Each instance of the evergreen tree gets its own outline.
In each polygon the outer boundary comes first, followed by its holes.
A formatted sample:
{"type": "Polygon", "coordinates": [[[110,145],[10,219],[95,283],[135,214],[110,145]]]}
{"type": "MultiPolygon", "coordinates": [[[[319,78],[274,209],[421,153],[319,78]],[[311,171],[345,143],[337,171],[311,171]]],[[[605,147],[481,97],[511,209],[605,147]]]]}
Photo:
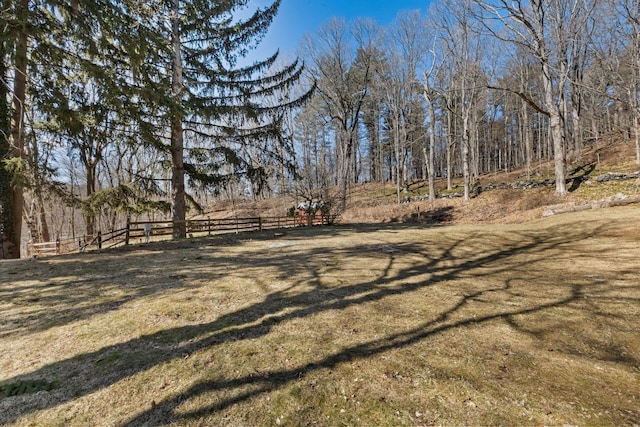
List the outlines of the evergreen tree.
{"type": "Polygon", "coordinates": [[[14,3],[3,1],[0,12],[2,16],[0,20],[3,30],[1,42],[2,46],[1,58],[3,63],[0,69],[4,95],[2,107],[2,120],[6,125],[0,150],[0,170],[0,181],[2,197],[2,228],[0,238],[3,242],[3,258],[20,258],[22,218],[22,212],[24,200],[20,179],[24,164],[24,158],[23,154],[25,135],[24,119],[25,113],[27,61],[27,47],[29,26],[29,0],[20,0],[14,3]],[[11,100],[10,104],[5,103],[7,99],[11,100]]]}
{"type": "Polygon", "coordinates": [[[171,0],[165,14],[169,20],[168,25],[157,28],[169,28],[166,40],[170,42],[171,57],[166,59],[171,65],[171,98],[166,117],[171,132],[167,148],[170,154],[172,171],[173,238],[186,237],[185,217],[186,203],[185,175],[195,185],[218,189],[231,179],[242,178],[259,186],[267,182],[263,165],[253,161],[250,155],[253,147],[275,156],[283,151],[277,145],[284,144],[280,134],[281,121],[285,112],[302,104],[311,92],[292,97],[292,90],[299,82],[303,65],[297,61],[284,66],[275,67],[278,54],[246,66],[239,65],[239,61],[258,45],[277,12],[281,0],[264,9],[257,8],[254,13],[245,18],[240,18],[240,12],[246,13],[249,0],[230,0],[214,2],[202,0],[171,0]]]}
{"type": "MultiPolygon", "coordinates": [[[[164,205],[149,201],[143,183],[121,182],[111,184],[119,189],[100,190],[99,173],[106,153],[117,145],[136,146],[156,139],[143,136],[156,134],[148,130],[157,127],[158,105],[167,103],[160,102],[153,86],[161,80],[161,69],[154,65],[162,61],[162,53],[152,46],[159,45],[155,29],[139,24],[150,16],[149,10],[127,0],[102,5],[103,11],[90,1],[83,2],[65,16],[59,31],[46,42],[33,47],[38,57],[56,57],[56,67],[37,66],[31,74],[38,85],[32,96],[42,122],[39,126],[39,133],[45,133],[64,145],[67,153],[79,162],[84,181],[85,197],[71,194],[66,185],[55,185],[55,192],[69,205],[80,208],[85,215],[87,236],[96,235],[96,215],[107,205],[129,214],[164,205]],[[134,200],[137,206],[130,205],[134,200]]],[[[139,171],[131,171],[135,176],[139,171]]]]}
{"type": "MultiPolygon", "coordinates": [[[[87,123],[79,122],[69,115],[71,107],[66,91],[73,75],[79,75],[91,83],[92,89],[105,94],[104,105],[118,105],[120,115],[142,123],[137,129],[150,129],[148,102],[141,108],[141,100],[161,104],[145,91],[154,91],[150,85],[140,84],[132,77],[145,75],[149,79],[158,74],[150,71],[154,58],[159,58],[155,47],[161,45],[150,40],[158,31],[148,32],[148,27],[138,24],[145,9],[132,0],[25,0],[13,1],[3,0],[0,7],[2,29],[2,90],[5,95],[7,124],[0,147],[2,158],[0,177],[3,215],[2,220],[5,237],[9,242],[5,257],[19,257],[24,196],[30,170],[35,171],[40,165],[29,163],[27,137],[35,129],[25,115],[25,109],[32,106],[34,114],[30,119],[46,119],[55,123],[56,129],[49,129],[50,133],[69,136],[86,133],[87,123]],[[117,70],[121,73],[115,79],[113,70],[117,70]],[[148,116],[141,115],[143,110],[148,116]]],[[[34,172],[34,177],[42,175],[34,172]]]]}

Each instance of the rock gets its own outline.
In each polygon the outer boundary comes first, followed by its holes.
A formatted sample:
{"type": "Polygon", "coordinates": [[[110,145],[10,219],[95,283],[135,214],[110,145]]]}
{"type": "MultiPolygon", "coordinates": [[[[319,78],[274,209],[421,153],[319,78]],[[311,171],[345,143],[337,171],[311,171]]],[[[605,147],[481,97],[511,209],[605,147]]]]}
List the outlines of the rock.
{"type": "Polygon", "coordinates": [[[576,212],[591,209],[597,209],[607,207],[622,206],[634,203],[640,203],[640,195],[633,196],[629,196],[619,193],[615,195],[598,201],[592,201],[577,205],[573,203],[548,206],[542,214],[543,218],[557,214],[572,212],[576,212]]]}

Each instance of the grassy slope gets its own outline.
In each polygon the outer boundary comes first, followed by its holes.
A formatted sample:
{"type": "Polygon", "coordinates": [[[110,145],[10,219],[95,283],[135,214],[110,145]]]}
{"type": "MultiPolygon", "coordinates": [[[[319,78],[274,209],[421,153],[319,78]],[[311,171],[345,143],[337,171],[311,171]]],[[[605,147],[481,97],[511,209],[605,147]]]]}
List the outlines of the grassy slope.
{"type": "Polygon", "coordinates": [[[463,225],[432,227],[416,224],[297,229],[278,239],[269,233],[149,245],[130,250],[4,263],[0,266],[0,397],[0,423],[12,425],[286,425],[559,425],[633,425],[640,417],[640,304],[639,299],[640,207],[628,206],[552,217],[515,225],[463,225]]]}
{"type": "MultiPolygon", "coordinates": [[[[342,216],[344,222],[430,222],[434,222],[475,224],[484,223],[519,223],[540,217],[546,206],[560,204],[577,204],[602,199],[620,194],[637,196],[640,192],[640,180],[630,180],[599,183],[596,178],[609,172],[631,173],[639,171],[640,167],[635,162],[634,141],[613,138],[585,149],[580,160],[569,165],[567,187],[569,194],[562,198],[555,197],[554,186],[522,190],[517,189],[495,190],[485,192],[465,203],[461,198],[448,199],[440,198],[434,203],[423,201],[397,205],[396,187],[390,183],[384,185],[367,183],[356,186],[352,189],[349,206],[342,216]]],[[[529,175],[521,170],[488,174],[479,177],[479,184],[484,187],[494,184],[511,183],[528,180],[539,181],[552,178],[553,163],[540,163],[535,165],[529,175]]],[[[428,196],[428,187],[426,182],[419,181],[411,184],[408,191],[401,193],[401,198],[421,199],[428,196]]],[[[437,179],[435,191],[447,194],[445,179],[437,179]]],[[[460,179],[453,181],[454,191],[463,191],[460,179]]]]}
{"type": "MultiPolygon", "coordinates": [[[[567,187],[570,193],[564,198],[554,197],[554,186],[522,190],[512,189],[487,191],[465,203],[461,198],[438,198],[435,203],[414,200],[427,199],[429,186],[423,181],[411,182],[407,192],[401,192],[401,199],[411,198],[415,202],[397,204],[395,184],[366,183],[354,185],[350,190],[346,211],[340,217],[340,222],[353,224],[390,222],[411,223],[481,224],[518,223],[539,218],[547,206],[559,204],[575,204],[604,199],[620,193],[626,195],[640,196],[640,181],[632,180],[598,183],[596,178],[609,172],[631,173],[639,171],[640,167],[635,162],[635,152],[634,141],[622,139],[614,136],[584,149],[579,161],[569,164],[567,187]]],[[[230,217],[281,216],[298,201],[287,197],[283,198],[254,201],[217,201],[203,217],[230,217]]],[[[520,170],[487,174],[479,178],[480,185],[486,187],[492,184],[511,183],[527,180],[542,181],[553,177],[553,163],[547,162],[534,164],[529,175],[520,170]]],[[[447,194],[445,179],[436,179],[436,192],[447,194]]],[[[453,179],[454,191],[462,191],[461,179],[453,179]]]]}

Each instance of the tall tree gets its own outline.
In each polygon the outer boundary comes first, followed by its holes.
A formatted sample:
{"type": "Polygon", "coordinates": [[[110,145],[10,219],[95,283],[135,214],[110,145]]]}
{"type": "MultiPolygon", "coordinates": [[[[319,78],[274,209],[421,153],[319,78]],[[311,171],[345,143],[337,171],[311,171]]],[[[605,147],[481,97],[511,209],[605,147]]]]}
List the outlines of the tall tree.
{"type": "Polygon", "coordinates": [[[345,21],[341,19],[334,18],[321,28],[316,40],[306,39],[305,52],[313,64],[309,70],[311,77],[318,82],[317,92],[323,102],[326,114],[334,124],[337,156],[338,182],[340,190],[339,202],[341,211],[345,208],[347,191],[350,175],[350,166],[354,155],[361,112],[365,102],[371,79],[375,40],[378,34],[376,26],[369,20],[356,21],[352,35],[345,21]],[[356,47],[353,46],[351,35],[356,39],[356,47]]]}
{"type": "MultiPolygon", "coordinates": [[[[451,110],[459,121],[461,130],[461,146],[464,192],[464,199],[469,201],[472,175],[471,162],[473,138],[476,124],[473,115],[478,105],[480,93],[485,84],[482,67],[483,44],[476,26],[476,22],[473,18],[470,1],[464,1],[461,6],[458,2],[445,1],[445,13],[449,16],[441,30],[445,35],[447,55],[450,59],[454,74],[452,81],[451,95],[455,98],[455,108],[451,110]]],[[[474,166],[473,171],[478,170],[474,166]]]]}
{"type": "Polygon", "coordinates": [[[437,116],[436,111],[438,108],[438,104],[442,97],[439,94],[435,86],[438,80],[438,74],[441,73],[444,61],[442,57],[444,53],[438,49],[438,36],[435,36],[429,51],[430,53],[429,63],[424,72],[423,95],[427,103],[429,134],[429,141],[425,150],[424,156],[427,167],[429,194],[429,201],[434,202],[436,198],[435,189],[435,154],[436,138],[437,116]]]}
{"type": "Polygon", "coordinates": [[[623,67],[627,69],[627,73],[628,77],[625,84],[631,112],[634,131],[636,158],[636,163],[640,165],[640,3],[633,0],[614,0],[614,9],[619,15],[623,22],[618,27],[625,49],[621,57],[626,59],[623,67]]]}
{"type": "Polygon", "coordinates": [[[387,76],[382,85],[385,95],[385,107],[387,114],[395,158],[395,178],[397,203],[400,203],[400,190],[408,178],[407,163],[412,136],[420,133],[420,139],[423,139],[421,114],[420,95],[420,85],[418,81],[418,71],[424,64],[426,58],[427,46],[425,22],[419,11],[412,11],[399,14],[387,33],[388,69],[387,76]]]}
{"type": "Polygon", "coordinates": [[[582,40],[579,36],[584,29],[593,13],[598,0],[579,1],[575,0],[518,0],[514,1],[500,0],[491,1],[473,0],[503,25],[504,32],[489,24],[485,27],[493,32],[494,36],[501,40],[524,48],[537,60],[541,74],[544,98],[542,106],[537,109],[548,116],[550,133],[554,151],[556,195],[563,195],[567,193],[565,182],[566,172],[566,159],[565,155],[567,134],[566,130],[567,112],[566,105],[567,89],[576,58],[572,54],[580,50],[574,45],[582,40]]]}
{"type": "MultiPolygon", "coordinates": [[[[9,89],[5,82],[7,81],[8,63],[8,41],[3,36],[0,40],[0,259],[11,258],[16,257],[13,251],[9,252],[9,248],[13,236],[13,208],[12,177],[5,165],[5,161],[10,158],[11,153],[9,136],[10,130],[10,109],[7,101],[9,93],[9,89]]],[[[7,25],[8,15],[6,12],[7,2],[3,0],[0,12],[0,24],[4,29],[7,25]]]]}
{"type": "Polygon", "coordinates": [[[24,196],[21,181],[21,175],[24,170],[25,119],[29,31],[31,26],[29,20],[29,0],[19,0],[13,4],[2,3],[2,17],[3,31],[2,42],[3,78],[2,85],[8,84],[4,73],[13,70],[12,87],[8,88],[10,103],[10,119],[8,131],[5,135],[6,141],[6,148],[0,151],[0,155],[3,155],[1,167],[3,168],[2,192],[6,194],[3,198],[5,202],[3,209],[4,224],[5,258],[20,258],[22,223],[22,214],[24,203],[24,196]],[[11,58],[11,67],[7,66],[11,58]]]}
{"type": "MultiPolygon", "coordinates": [[[[130,34],[137,34],[136,28],[125,12],[133,2],[126,0],[99,1],[87,0],[82,2],[63,0],[20,0],[15,2],[2,1],[3,51],[2,59],[7,79],[3,80],[10,104],[10,128],[6,135],[8,149],[2,164],[6,172],[4,176],[10,176],[10,186],[3,182],[3,186],[12,192],[11,209],[6,208],[9,204],[5,204],[5,224],[11,222],[11,227],[5,227],[5,233],[11,242],[11,257],[19,257],[26,178],[30,166],[27,160],[35,157],[26,152],[30,148],[25,144],[28,136],[33,134],[33,123],[28,123],[26,113],[29,107],[35,109],[31,120],[43,113],[38,109],[46,103],[40,102],[44,97],[40,91],[51,89],[47,84],[53,80],[45,78],[50,75],[60,76],[62,81],[66,78],[64,61],[72,56],[84,72],[92,76],[99,75],[113,63],[93,62],[91,56],[101,53],[110,60],[116,59],[105,53],[109,45],[109,53],[133,52],[137,49],[144,50],[145,43],[130,34]]],[[[64,105],[63,100],[48,98],[53,109],[64,105]]],[[[115,58],[122,59],[124,55],[118,54],[115,58]]]]}
{"type": "Polygon", "coordinates": [[[369,146],[368,160],[369,164],[369,180],[376,182],[385,180],[384,171],[384,160],[383,162],[384,151],[382,139],[382,115],[384,99],[383,86],[385,78],[385,73],[388,66],[386,52],[381,47],[373,46],[374,53],[368,54],[372,59],[372,63],[370,75],[370,84],[368,95],[365,99],[362,109],[361,120],[364,127],[369,146]]]}
{"type": "MultiPolygon", "coordinates": [[[[107,198],[102,195],[94,195],[101,187],[99,173],[104,167],[104,154],[108,148],[116,144],[141,144],[144,123],[155,125],[157,113],[154,108],[156,93],[148,83],[160,81],[158,69],[147,64],[159,64],[162,51],[149,48],[157,44],[157,35],[150,27],[137,24],[150,18],[150,11],[130,0],[116,0],[98,3],[87,0],[59,10],[60,21],[49,29],[49,37],[34,44],[32,51],[35,65],[31,71],[31,84],[30,96],[37,111],[37,124],[34,138],[50,138],[58,142],[81,165],[77,169],[86,179],[80,187],[85,196],[70,193],[65,185],[55,186],[56,193],[75,208],[81,207],[85,217],[85,236],[93,236],[96,231],[96,214],[103,208],[96,202],[107,203],[107,198]],[[45,58],[55,58],[55,66],[49,67],[37,61],[45,58]]],[[[111,191],[110,205],[126,206],[127,200],[115,200],[116,193],[111,191]]],[[[39,167],[35,162],[31,167],[34,178],[39,167]]],[[[40,188],[41,184],[34,181],[34,188],[40,188]]]]}
{"type": "Polygon", "coordinates": [[[185,176],[206,186],[216,186],[233,176],[261,182],[265,180],[264,170],[245,156],[242,147],[257,146],[268,152],[268,143],[283,143],[278,126],[285,111],[300,105],[308,98],[309,92],[293,98],[290,89],[299,82],[303,66],[299,61],[277,68],[273,67],[278,54],[246,66],[238,66],[239,60],[247,55],[262,39],[279,8],[280,0],[263,9],[257,8],[249,17],[243,18],[239,12],[247,8],[249,0],[230,0],[222,2],[213,2],[202,0],[172,0],[166,12],[170,55],[167,61],[171,66],[170,104],[167,111],[170,134],[168,149],[172,166],[173,238],[186,238],[186,198],[185,176]],[[264,99],[275,96],[282,101],[277,104],[266,105],[264,99]]]}

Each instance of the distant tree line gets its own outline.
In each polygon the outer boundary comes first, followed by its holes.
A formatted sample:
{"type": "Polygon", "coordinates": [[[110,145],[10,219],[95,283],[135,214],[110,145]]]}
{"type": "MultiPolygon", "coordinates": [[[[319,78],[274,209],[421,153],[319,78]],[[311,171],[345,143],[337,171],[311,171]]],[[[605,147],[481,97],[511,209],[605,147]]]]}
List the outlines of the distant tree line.
{"type": "Polygon", "coordinates": [[[453,178],[462,178],[467,199],[480,174],[521,168],[532,175],[551,160],[558,196],[566,193],[567,162],[579,161],[584,147],[612,131],[622,131],[635,145],[640,164],[640,4],[635,0],[437,0],[425,13],[404,11],[386,28],[364,18],[350,23],[335,18],[301,42],[300,60],[282,62],[276,53],[253,63],[245,59],[265,34],[278,9],[280,0],[260,9],[247,0],[151,0],[0,0],[0,81],[0,258],[18,257],[23,227],[35,241],[70,235],[89,238],[99,230],[115,229],[129,216],[168,216],[174,220],[174,238],[185,237],[185,216],[221,198],[264,197],[289,194],[311,202],[330,197],[335,199],[334,209],[344,209],[350,184],[366,181],[393,182],[399,203],[403,189],[412,180],[428,180],[430,200],[436,197],[434,179],[443,178],[451,189],[453,178]]]}
{"type": "Polygon", "coordinates": [[[408,180],[429,180],[429,197],[434,200],[434,177],[445,178],[450,189],[453,177],[463,177],[465,198],[470,198],[470,189],[480,174],[523,168],[529,176],[539,164],[553,162],[557,195],[565,195],[567,161],[579,161],[583,148],[616,129],[635,142],[637,160],[640,164],[639,126],[640,58],[640,3],[634,0],[564,0],[523,1],[439,0],[423,15],[417,11],[402,12],[386,29],[364,19],[349,24],[336,18],[307,39],[302,47],[310,77],[317,81],[318,90],[298,118],[295,126],[299,165],[308,189],[338,185],[343,206],[348,182],[387,181],[395,183],[398,198],[408,180]]]}

